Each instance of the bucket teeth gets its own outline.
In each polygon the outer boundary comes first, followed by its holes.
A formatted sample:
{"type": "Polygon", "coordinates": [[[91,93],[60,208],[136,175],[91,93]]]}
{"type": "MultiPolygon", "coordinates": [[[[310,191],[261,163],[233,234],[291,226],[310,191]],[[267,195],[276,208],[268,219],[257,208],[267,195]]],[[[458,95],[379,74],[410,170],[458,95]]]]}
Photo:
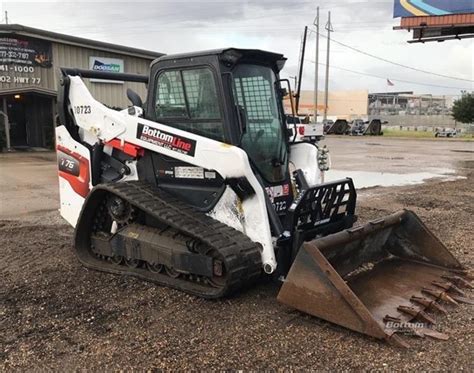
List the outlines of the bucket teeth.
{"type": "Polygon", "coordinates": [[[424,334],[423,335],[439,340],[441,340],[445,341],[449,339],[449,337],[448,335],[437,331],[433,329],[427,328],[422,328],[418,331],[424,334]]]}
{"type": "Polygon", "coordinates": [[[459,303],[463,303],[467,304],[474,305],[474,300],[469,298],[455,295],[452,295],[452,297],[455,301],[459,303]]]}
{"type": "Polygon", "coordinates": [[[403,323],[401,319],[397,317],[389,316],[391,315],[386,315],[383,319],[383,320],[386,324],[390,323],[394,323],[398,327],[396,331],[399,332],[406,332],[408,329],[414,336],[418,337],[423,338],[425,337],[423,333],[418,330],[420,329],[412,327],[411,326],[410,328],[409,323],[403,323]]]}
{"type": "Polygon", "coordinates": [[[428,309],[434,310],[442,313],[446,315],[447,314],[447,310],[436,302],[436,300],[431,300],[426,298],[414,296],[412,296],[410,300],[414,303],[416,303],[422,305],[428,309]]]}
{"type": "Polygon", "coordinates": [[[447,275],[443,275],[442,278],[447,280],[451,282],[460,287],[464,287],[470,289],[474,289],[474,287],[470,282],[459,276],[452,275],[452,276],[447,275]]]}
{"type": "Polygon", "coordinates": [[[432,281],[432,285],[434,285],[443,289],[447,291],[450,291],[458,294],[462,296],[465,296],[465,293],[455,285],[454,284],[450,282],[446,282],[432,281]]]}
{"type": "Polygon", "coordinates": [[[428,322],[426,323],[434,324],[436,323],[434,319],[429,316],[424,312],[411,307],[404,306],[400,306],[396,309],[399,311],[405,313],[418,319],[423,322],[428,322]]]}
{"type": "Polygon", "coordinates": [[[411,327],[413,328],[408,328],[408,329],[412,334],[413,335],[420,338],[424,338],[425,336],[425,335],[419,328],[411,327]]]}
{"type": "Polygon", "coordinates": [[[386,315],[383,319],[383,320],[385,323],[389,322],[393,322],[400,323],[402,319],[388,315],[386,315]]]}
{"type": "Polygon", "coordinates": [[[465,277],[468,280],[472,281],[473,279],[474,281],[474,275],[471,271],[467,270],[464,270],[460,272],[464,278],[465,277]]]}
{"type": "Polygon", "coordinates": [[[423,288],[422,291],[422,292],[430,295],[438,299],[445,301],[445,302],[450,303],[454,305],[459,305],[453,298],[446,294],[446,292],[440,291],[435,290],[427,288],[423,288]]]}
{"type": "Polygon", "coordinates": [[[388,338],[387,339],[388,342],[393,345],[398,347],[405,348],[407,349],[411,347],[409,343],[404,340],[398,335],[395,332],[393,335],[388,338]]]}

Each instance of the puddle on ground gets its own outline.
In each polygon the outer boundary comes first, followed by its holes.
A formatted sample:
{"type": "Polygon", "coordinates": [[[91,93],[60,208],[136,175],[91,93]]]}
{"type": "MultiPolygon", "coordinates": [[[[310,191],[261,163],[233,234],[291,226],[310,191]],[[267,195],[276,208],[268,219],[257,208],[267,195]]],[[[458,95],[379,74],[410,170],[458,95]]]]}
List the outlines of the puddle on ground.
{"type": "Polygon", "coordinates": [[[357,171],[335,170],[330,170],[325,173],[325,181],[327,182],[342,179],[348,177],[353,179],[356,189],[360,189],[380,186],[384,187],[420,184],[429,179],[437,178],[443,181],[449,181],[466,178],[463,176],[456,176],[454,169],[439,169],[436,173],[430,172],[405,173],[401,174],[382,172],[357,171]]]}

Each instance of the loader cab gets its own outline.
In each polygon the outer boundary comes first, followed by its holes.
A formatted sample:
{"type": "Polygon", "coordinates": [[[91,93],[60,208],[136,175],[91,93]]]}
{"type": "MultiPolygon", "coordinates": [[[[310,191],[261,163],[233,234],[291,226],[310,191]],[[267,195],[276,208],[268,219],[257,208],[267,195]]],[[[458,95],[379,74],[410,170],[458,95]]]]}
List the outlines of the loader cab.
{"type": "Polygon", "coordinates": [[[246,151],[256,171],[264,181],[265,186],[280,185],[288,180],[288,142],[279,73],[286,59],[282,55],[258,50],[245,50],[232,48],[188,54],[171,55],[160,57],[152,63],[147,100],[146,115],[148,119],[219,141],[241,147],[246,151]]]}

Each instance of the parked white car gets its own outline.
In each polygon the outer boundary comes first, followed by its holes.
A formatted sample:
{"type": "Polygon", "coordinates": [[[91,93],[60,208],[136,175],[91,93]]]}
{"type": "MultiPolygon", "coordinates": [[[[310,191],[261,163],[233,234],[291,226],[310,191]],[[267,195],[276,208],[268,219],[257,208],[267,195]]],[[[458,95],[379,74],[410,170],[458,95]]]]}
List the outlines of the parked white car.
{"type": "Polygon", "coordinates": [[[447,128],[448,129],[442,128],[444,129],[438,130],[435,133],[435,137],[455,137],[459,134],[458,133],[457,129],[447,128]]]}

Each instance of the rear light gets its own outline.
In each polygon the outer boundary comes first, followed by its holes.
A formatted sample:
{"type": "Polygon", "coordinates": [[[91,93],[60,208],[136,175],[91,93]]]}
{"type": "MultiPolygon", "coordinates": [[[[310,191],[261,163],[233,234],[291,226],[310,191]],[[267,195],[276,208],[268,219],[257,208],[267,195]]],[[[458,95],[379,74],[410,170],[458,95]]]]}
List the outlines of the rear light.
{"type": "Polygon", "coordinates": [[[298,126],[298,131],[299,135],[303,136],[305,132],[305,128],[304,126],[300,126],[299,128],[298,126]]]}

